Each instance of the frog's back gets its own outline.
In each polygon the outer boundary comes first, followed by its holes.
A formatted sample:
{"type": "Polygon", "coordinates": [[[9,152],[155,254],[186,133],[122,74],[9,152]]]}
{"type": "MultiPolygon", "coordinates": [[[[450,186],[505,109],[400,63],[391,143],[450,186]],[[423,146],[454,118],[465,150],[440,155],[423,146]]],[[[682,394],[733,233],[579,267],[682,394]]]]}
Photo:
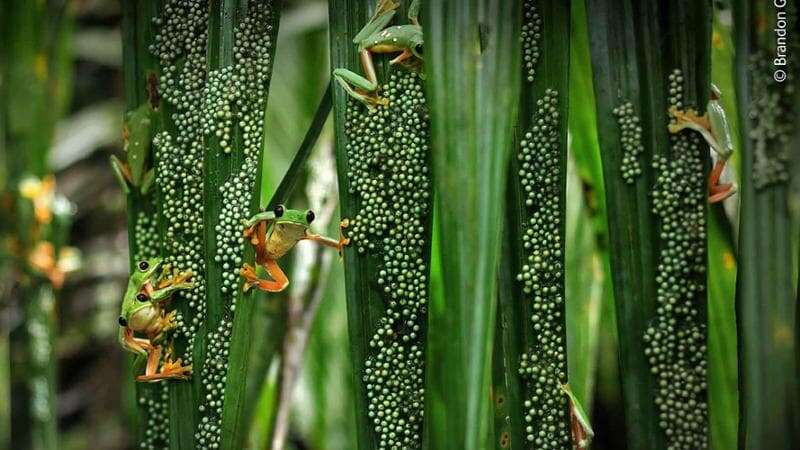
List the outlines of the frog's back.
{"type": "Polygon", "coordinates": [[[404,49],[421,45],[422,37],[422,32],[421,27],[414,25],[396,25],[383,30],[369,38],[366,44],[372,52],[379,53],[388,53],[400,51],[404,49]]]}

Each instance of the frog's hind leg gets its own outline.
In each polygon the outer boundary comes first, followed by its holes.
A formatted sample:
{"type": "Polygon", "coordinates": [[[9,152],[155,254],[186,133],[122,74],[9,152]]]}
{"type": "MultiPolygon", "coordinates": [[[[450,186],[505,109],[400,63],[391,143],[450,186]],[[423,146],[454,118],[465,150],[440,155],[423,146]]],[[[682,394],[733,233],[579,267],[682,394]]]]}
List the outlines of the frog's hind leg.
{"type": "Polygon", "coordinates": [[[719,184],[719,181],[725,167],[727,161],[720,159],[715,164],[709,176],[708,182],[709,194],[708,203],[715,203],[725,200],[736,192],[736,186],[732,183],[719,184]]]}
{"type": "Polygon", "coordinates": [[[255,268],[248,264],[244,264],[239,274],[246,280],[243,287],[244,292],[248,292],[251,288],[256,287],[260,290],[267,292],[281,292],[289,285],[289,281],[285,274],[275,261],[271,259],[267,259],[262,266],[267,270],[269,275],[274,279],[268,280],[258,278],[255,268]]]}
{"type": "Polygon", "coordinates": [[[161,355],[161,346],[154,346],[149,350],[146,365],[145,374],[137,377],[137,381],[147,381],[153,377],[156,374],[161,355]]]}
{"type": "Polygon", "coordinates": [[[379,97],[376,92],[378,88],[377,82],[373,82],[347,69],[340,68],[334,70],[333,75],[338,84],[346,91],[348,95],[364,104],[371,109],[380,104],[388,104],[387,100],[379,97]]]}

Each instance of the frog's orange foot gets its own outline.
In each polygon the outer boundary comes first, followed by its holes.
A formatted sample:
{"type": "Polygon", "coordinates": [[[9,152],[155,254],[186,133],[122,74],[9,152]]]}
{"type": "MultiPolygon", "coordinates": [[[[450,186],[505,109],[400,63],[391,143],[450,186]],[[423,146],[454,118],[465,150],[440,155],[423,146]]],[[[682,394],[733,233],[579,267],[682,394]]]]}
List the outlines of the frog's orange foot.
{"type": "Polygon", "coordinates": [[[192,365],[183,366],[180,358],[176,359],[178,360],[172,361],[170,359],[165,360],[159,373],[148,375],[142,375],[137,377],[137,381],[142,382],[156,382],[167,379],[182,380],[187,380],[192,373],[192,365]]]}
{"type": "Polygon", "coordinates": [[[710,124],[708,120],[705,116],[700,116],[694,109],[680,110],[675,106],[669,107],[669,114],[673,121],[668,126],[669,132],[675,134],[687,128],[698,130],[710,130],[710,124]]]}
{"type": "Polygon", "coordinates": [[[193,285],[190,281],[193,275],[191,268],[187,270],[182,272],[176,272],[173,277],[170,281],[170,284],[175,285],[187,285],[191,284],[193,285]]]}
{"type": "Polygon", "coordinates": [[[340,258],[343,253],[344,247],[350,245],[351,241],[350,237],[345,237],[344,230],[349,227],[350,223],[349,218],[345,218],[340,221],[339,228],[339,243],[337,248],[340,258]]]}
{"type": "Polygon", "coordinates": [[[177,311],[173,310],[168,313],[164,315],[162,319],[163,327],[163,331],[170,331],[177,328],[177,321],[176,319],[177,311]]]}

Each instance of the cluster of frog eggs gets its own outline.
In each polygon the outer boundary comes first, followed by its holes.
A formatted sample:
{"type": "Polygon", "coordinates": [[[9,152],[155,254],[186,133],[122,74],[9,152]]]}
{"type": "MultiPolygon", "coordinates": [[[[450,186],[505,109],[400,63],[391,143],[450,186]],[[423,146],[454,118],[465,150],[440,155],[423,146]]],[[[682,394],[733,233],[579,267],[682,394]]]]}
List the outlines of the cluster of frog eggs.
{"type": "MultiPolygon", "coordinates": [[[[657,270],[657,306],[655,318],[645,333],[646,355],[656,380],[657,389],[655,402],[659,410],[659,424],[668,440],[668,450],[707,449],[707,415],[706,392],[707,373],[706,352],[706,330],[701,309],[705,303],[705,214],[706,190],[705,186],[702,141],[695,132],[685,131],[671,137],[671,151],[669,156],[661,155],[654,158],[653,166],[657,174],[657,181],[653,193],[653,211],[659,222],[659,231],[662,242],[657,270]]],[[[669,104],[683,109],[683,77],[677,69],[669,76],[669,104]]]]}
{"type": "Polygon", "coordinates": [[[202,0],[172,0],[165,4],[160,18],[155,20],[155,25],[160,27],[150,51],[159,59],[162,70],[159,86],[161,97],[175,108],[171,117],[178,135],[172,136],[166,130],[155,136],[153,142],[158,161],[157,182],[163,197],[162,211],[165,220],[164,255],[168,262],[181,270],[192,270],[195,288],[179,292],[180,302],[186,302],[191,310],[190,321],[179,315],[177,334],[189,340],[182,358],[185,364],[191,364],[194,335],[199,328],[205,315],[205,263],[201,251],[204,247],[203,199],[204,179],[203,169],[204,151],[203,135],[200,129],[201,112],[196,105],[202,104],[205,75],[207,8],[202,0]]]}
{"type": "Polygon", "coordinates": [[[789,145],[794,129],[794,92],[793,71],[788,71],[787,79],[782,84],[773,80],[774,67],[769,56],[762,52],[751,55],[750,59],[751,85],[751,92],[756,93],[750,101],[748,115],[751,121],[749,138],[754,148],[753,182],[756,188],[761,189],[770,185],[788,182],[790,176],[788,168],[790,162],[789,145]]]}
{"type": "Polygon", "coordinates": [[[202,417],[195,433],[196,443],[202,449],[216,449],[221,448],[221,421],[227,372],[227,366],[229,355],[229,347],[233,323],[229,320],[222,320],[215,331],[209,333],[206,340],[208,345],[207,358],[202,370],[202,380],[204,387],[205,397],[199,408],[202,417]]]}
{"type": "Polygon", "coordinates": [[[634,183],[636,178],[642,173],[641,167],[639,159],[644,149],[642,142],[642,129],[639,117],[635,114],[632,102],[626,102],[614,109],[613,113],[617,120],[620,130],[620,141],[623,152],[621,168],[621,173],[624,180],[629,184],[634,183]]]}
{"type": "Polygon", "coordinates": [[[158,245],[160,241],[157,225],[157,221],[153,211],[155,211],[155,195],[149,196],[149,207],[138,213],[135,222],[134,231],[136,252],[133,259],[140,261],[158,256],[160,253],[158,245]]]}
{"type": "Polygon", "coordinates": [[[348,104],[346,122],[350,190],[358,199],[359,209],[346,231],[358,251],[380,259],[376,282],[384,295],[386,310],[370,342],[370,358],[366,361],[363,377],[369,400],[369,413],[381,449],[415,449],[421,447],[421,427],[423,420],[424,390],[424,349],[422,345],[428,296],[427,283],[428,269],[424,260],[426,224],[431,211],[430,180],[428,165],[429,155],[428,115],[422,81],[417,73],[406,71],[395,71],[380,92],[388,98],[389,104],[369,111],[360,103],[353,101],[348,104]]]}
{"type": "Polygon", "coordinates": [[[540,56],[540,49],[539,47],[542,29],[542,19],[536,7],[536,0],[524,0],[522,5],[523,19],[520,38],[522,45],[522,55],[525,75],[528,82],[533,82],[535,78],[535,69],[540,56]]]}
{"type": "Polygon", "coordinates": [[[532,125],[521,142],[518,155],[520,183],[524,193],[527,221],[522,237],[523,251],[527,259],[516,279],[522,284],[523,294],[531,303],[534,344],[527,354],[523,355],[518,374],[526,381],[528,396],[525,402],[526,439],[537,448],[548,449],[563,448],[569,445],[567,398],[562,391],[560,385],[567,382],[564,333],[563,268],[563,225],[560,218],[561,193],[560,178],[562,159],[560,148],[560,117],[558,109],[558,92],[549,88],[537,102],[532,125]]]}
{"type": "Polygon", "coordinates": [[[169,391],[168,384],[164,383],[160,383],[146,386],[138,400],[140,409],[147,411],[147,425],[144,429],[144,435],[139,446],[140,450],[161,450],[169,447],[169,416],[168,412],[169,398],[169,391]]]}

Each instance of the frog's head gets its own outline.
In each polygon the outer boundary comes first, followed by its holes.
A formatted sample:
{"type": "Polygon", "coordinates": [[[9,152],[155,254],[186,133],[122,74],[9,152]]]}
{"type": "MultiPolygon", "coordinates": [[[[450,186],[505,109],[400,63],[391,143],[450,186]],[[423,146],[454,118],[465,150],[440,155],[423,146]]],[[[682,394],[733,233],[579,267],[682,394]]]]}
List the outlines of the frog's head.
{"type": "Polygon", "coordinates": [[[161,268],[163,262],[162,258],[157,257],[139,261],[136,265],[135,271],[131,274],[125,296],[123,300],[121,311],[118,321],[121,326],[126,327],[131,315],[143,308],[151,306],[150,299],[146,292],[143,292],[143,288],[148,281],[154,281],[155,276],[161,268]]]}
{"type": "Polygon", "coordinates": [[[306,229],[308,228],[315,218],[315,213],[311,210],[301,210],[287,209],[282,205],[277,205],[273,211],[275,215],[275,224],[292,225],[306,229]]]}
{"type": "Polygon", "coordinates": [[[155,257],[140,261],[136,265],[136,270],[132,273],[129,281],[129,285],[134,284],[139,288],[145,283],[153,278],[154,275],[160,270],[163,263],[163,258],[155,257]]]}

